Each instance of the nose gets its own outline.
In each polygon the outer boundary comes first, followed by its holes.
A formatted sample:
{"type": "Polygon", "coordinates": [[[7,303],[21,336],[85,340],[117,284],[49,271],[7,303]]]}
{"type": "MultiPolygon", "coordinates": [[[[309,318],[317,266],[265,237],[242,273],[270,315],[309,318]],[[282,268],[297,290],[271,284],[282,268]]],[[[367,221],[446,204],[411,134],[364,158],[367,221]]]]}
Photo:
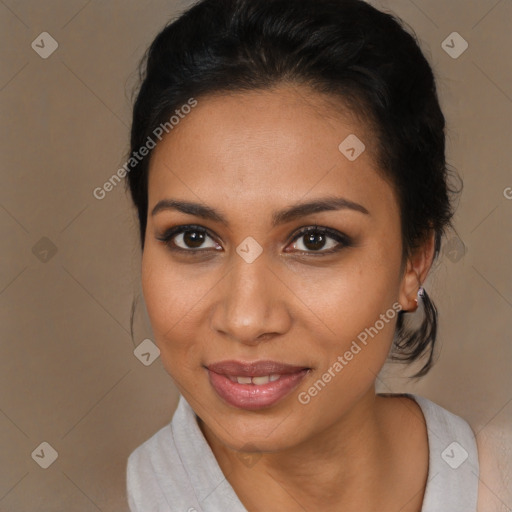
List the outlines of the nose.
{"type": "Polygon", "coordinates": [[[256,345],[263,341],[272,339],[287,332],[291,325],[291,317],[286,303],[289,292],[286,287],[277,276],[276,271],[271,268],[263,254],[250,264],[235,254],[233,263],[227,275],[216,288],[215,303],[211,319],[211,327],[217,332],[235,341],[248,345],[256,345]]]}

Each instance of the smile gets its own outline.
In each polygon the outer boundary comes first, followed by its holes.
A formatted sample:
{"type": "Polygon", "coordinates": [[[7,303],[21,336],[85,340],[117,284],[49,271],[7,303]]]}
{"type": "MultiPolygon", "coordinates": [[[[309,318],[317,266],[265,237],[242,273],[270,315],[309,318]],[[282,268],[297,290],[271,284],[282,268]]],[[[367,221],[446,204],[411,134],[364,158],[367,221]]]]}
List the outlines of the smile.
{"type": "Polygon", "coordinates": [[[208,374],[210,383],[217,395],[230,405],[241,409],[254,410],[270,407],[286,397],[296,388],[311,369],[307,367],[291,365],[272,361],[243,362],[235,361],[224,361],[207,365],[208,374]]]}

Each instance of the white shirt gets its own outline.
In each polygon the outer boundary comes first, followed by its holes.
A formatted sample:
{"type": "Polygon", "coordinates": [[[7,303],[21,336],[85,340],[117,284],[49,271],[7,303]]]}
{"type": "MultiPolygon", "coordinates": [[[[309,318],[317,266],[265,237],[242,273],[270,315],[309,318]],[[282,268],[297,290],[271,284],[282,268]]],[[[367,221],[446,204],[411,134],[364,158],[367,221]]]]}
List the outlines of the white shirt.
{"type": "MultiPolygon", "coordinates": [[[[127,470],[127,486],[128,500],[131,512],[247,512],[223,473],[197,422],[197,417],[185,398],[181,396],[172,421],[132,452],[128,459],[127,470]]],[[[478,455],[474,434],[466,421],[427,399],[413,394],[403,394],[417,401],[424,415],[428,432],[429,454],[428,478],[421,512],[476,512],[479,469],[478,455]]]]}

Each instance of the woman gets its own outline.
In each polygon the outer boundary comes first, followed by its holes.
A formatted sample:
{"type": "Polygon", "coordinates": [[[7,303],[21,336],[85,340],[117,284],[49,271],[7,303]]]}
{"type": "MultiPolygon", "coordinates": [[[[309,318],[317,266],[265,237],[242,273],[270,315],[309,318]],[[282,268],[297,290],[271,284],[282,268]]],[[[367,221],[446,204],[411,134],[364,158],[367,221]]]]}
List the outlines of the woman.
{"type": "Polygon", "coordinates": [[[162,361],[182,395],[172,422],[131,454],[126,473],[131,511],[340,511],[465,512],[476,511],[478,460],[474,436],[467,422],[424,398],[410,394],[375,394],[375,382],[387,358],[424,362],[416,377],[430,369],[436,334],[436,310],[423,286],[452,215],[445,155],[444,122],[431,69],[413,37],[392,17],[359,0],[202,0],[166,27],[151,44],[133,114],[131,145],[134,164],[127,177],[140,222],[143,294],[162,361]]]}

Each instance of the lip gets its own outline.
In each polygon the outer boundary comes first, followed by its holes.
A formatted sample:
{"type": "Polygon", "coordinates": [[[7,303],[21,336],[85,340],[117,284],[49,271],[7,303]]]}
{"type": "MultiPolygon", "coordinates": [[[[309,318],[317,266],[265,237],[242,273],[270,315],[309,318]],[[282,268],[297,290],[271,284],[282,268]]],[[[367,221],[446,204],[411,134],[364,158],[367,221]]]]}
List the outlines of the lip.
{"type": "Polygon", "coordinates": [[[207,365],[209,370],[219,374],[231,376],[263,376],[273,374],[291,374],[309,368],[304,366],[291,365],[270,360],[264,360],[249,362],[245,362],[233,360],[227,360],[207,365]]]}
{"type": "Polygon", "coordinates": [[[256,410],[272,406],[283,399],[295,389],[309,372],[311,368],[266,360],[250,362],[244,362],[231,360],[209,364],[207,367],[210,383],[217,394],[229,404],[235,407],[248,410],[256,410]],[[241,384],[232,381],[229,377],[260,377],[279,373],[280,379],[262,385],[248,384],[241,384]]]}

